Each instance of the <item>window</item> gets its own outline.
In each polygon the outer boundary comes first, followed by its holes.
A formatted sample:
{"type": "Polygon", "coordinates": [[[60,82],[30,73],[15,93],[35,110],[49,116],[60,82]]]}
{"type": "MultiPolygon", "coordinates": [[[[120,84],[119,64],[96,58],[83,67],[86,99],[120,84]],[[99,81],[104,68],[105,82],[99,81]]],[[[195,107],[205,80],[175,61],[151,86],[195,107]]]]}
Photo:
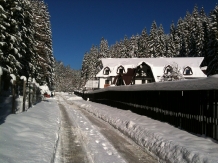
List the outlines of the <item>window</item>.
{"type": "Polygon", "coordinates": [[[119,66],[117,69],[117,74],[121,74],[125,73],[125,70],[123,66],[119,66]]]}
{"type": "Polygon", "coordinates": [[[185,67],[183,71],[183,75],[193,75],[192,69],[188,66],[186,67],[185,67]]]}
{"type": "Polygon", "coordinates": [[[109,70],[107,70],[109,69],[105,70],[105,75],[109,75],[109,70]]]}
{"type": "Polygon", "coordinates": [[[167,66],[166,66],[164,70],[164,74],[167,74],[172,72],[173,68],[169,65],[167,66]]]}
{"type": "Polygon", "coordinates": [[[110,68],[109,67],[105,67],[103,71],[104,76],[105,75],[109,75],[110,71],[110,68]]]}

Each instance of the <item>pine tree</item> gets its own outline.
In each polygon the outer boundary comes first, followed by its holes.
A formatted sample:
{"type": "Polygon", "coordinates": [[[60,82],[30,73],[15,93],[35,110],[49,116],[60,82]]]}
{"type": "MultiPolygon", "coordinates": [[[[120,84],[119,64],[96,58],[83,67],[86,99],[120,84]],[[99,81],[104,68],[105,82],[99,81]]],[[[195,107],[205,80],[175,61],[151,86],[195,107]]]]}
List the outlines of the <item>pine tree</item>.
{"type": "Polygon", "coordinates": [[[44,3],[43,1],[32,1],[34,17],[34,23],[35,35],[34,37],[36,42],[35,49],[35,60],[36,68],[35,73],[37,82],[38,81],[45,82],[49,84],[49,86],[51,86],[53,81],[53,66],[54,62],[52,44],[51,32],[50,19],[49,21],[50,17],[47,7],[44,3]]]}
{"type": "Polygon", "coordinates": [[[210,18],[210,22],[211,26],[210,27],[210,31],[209,35],[210,41],[208,43],[209,50],[207,59],[208,57],[209,62],[207,70],[207,75],[211,75],[216,74],[218,73],[218,4],[213,11],[211,13],[210,18]]]}
{"type": "Polygon", "coordinates": [[[102,38],[100,43],[99,52],[99,58],[109,58],[110,57],[109,52],[109,48],[107,40],[106,40],[103,38],[102,38]]]}
{"type": "Polygon", "coordinates": [[[153,21],[150,32],[149,36],[148,47],[149,47],[148,52],[148,57],[152,58],[155,57],[159,57],[157,56],[157,52],[158,42],[157,44],[158,40],[158,30],[157,25],[155,21],[153,21]]]}
{"type": "Polygon", "coordinates": [[[141,35],[139,37],[138,42],[138,46],[137,57],[139,58],[148,57],[148,36],[146,28],[145,27],[142,31],[141,35]]]}
{"type": "Polygon", "coordinates": [[[21,41],[20,34],[20,20],[22,21],[23,10],[22,10],[20,1],[16,0],[12,1],[2,1],[1,5],[4,10],[2,11],[8,14],[4,15],[1,16],[6,16],[2,28],[6,27],[4,31],[3,32],[3,42],[2,51],[3,55],[1,63],[2,66],[8,69],[9,72],[18,75],[20,70],[22,69],[21,63],[19,61],[20,56],[21,58],[20,50],[20,46],[19,46],[21,41]]]}
{"type": "Polygon", "coordinates": [[[170,33],[166,40],[166,52],[165,56],[168,57],[177,57],[179,54],[180,44],[180,40],[178,35],[177,30],[174,23],[172,23],[170,27],[170,33]]]}
{"type": "Polygon", "coordinates": [[[129,53],[129,57],[133,58],[136,57],[138,48],[138,42],[139,36],[138,35],[136,36],[132,35],[132,37],[130,39],[129,53]]]}
{"type": "Polygon", "coordinates": [[[166,35],[164,34],[164,30],[162,25],[162,23],[157,31],[157,52],[156,57],[164,57],[166,53],[166,35]]]}
{"type": "Polygon", "coordinates": [[[126,35],[125,36],[123,41],[122,50],[122,58],[130,58],[130,41],[126,35]]]}

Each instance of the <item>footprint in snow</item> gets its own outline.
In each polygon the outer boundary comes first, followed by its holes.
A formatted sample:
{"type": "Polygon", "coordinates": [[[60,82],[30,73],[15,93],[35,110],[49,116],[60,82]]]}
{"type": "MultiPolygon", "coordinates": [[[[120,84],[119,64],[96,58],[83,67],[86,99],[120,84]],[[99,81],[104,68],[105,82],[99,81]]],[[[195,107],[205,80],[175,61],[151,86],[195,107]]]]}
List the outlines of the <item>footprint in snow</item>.
{"type": "Polygon", "coordinates": [[[112,151],[107,151],[108,156],[109,155],[112,155],[113,154],[112,151]]]}

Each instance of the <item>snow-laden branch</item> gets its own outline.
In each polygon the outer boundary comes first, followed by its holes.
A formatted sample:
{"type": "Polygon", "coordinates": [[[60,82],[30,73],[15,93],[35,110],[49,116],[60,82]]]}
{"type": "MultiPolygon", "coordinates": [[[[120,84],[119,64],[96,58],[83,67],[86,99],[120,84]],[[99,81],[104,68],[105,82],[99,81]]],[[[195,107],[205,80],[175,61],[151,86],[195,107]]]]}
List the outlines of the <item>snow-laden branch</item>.
{"type": "Polygon", "coordinates": [[[26,81],[27,81],[27,78],[25,76],[21,76],[20,79],[26,81]]]}
{"type": "Polygon", "coordinates": [[[10,75],[12,79],[10,80],[11,84],[15,83],[13,82],[16,81],[16,76],[14,74],[10,74],[10,75]]]}

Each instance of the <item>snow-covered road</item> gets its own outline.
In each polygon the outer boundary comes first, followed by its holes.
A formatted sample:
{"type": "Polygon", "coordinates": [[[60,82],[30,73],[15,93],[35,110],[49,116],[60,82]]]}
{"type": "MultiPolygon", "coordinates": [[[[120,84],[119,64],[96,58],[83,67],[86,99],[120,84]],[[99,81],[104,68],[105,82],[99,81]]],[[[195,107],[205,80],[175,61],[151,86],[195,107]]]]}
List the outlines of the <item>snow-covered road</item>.
{"type": "Polygon", "coordinates": [[[89,114],[85,111],[79,108],[71,103],[71,104],[63,99],[64,96],[58,96],[57,94],[56,98],[58,99],[59,104],[62,114],[62,123],[60,131],[60,136],[55,163],[66,162],[79,162],[108,163],[122,163],[129,162],[140,163],[145,162],[149,163],[156,162],[158,161],[145,152],[135,144],[128,141],[125,137],[120,135],[120,133],[115,131],[112,127],[104,122],[97,119],[89,114]],[[71,127],[68,125],[65,123],[71,124],[71,127]],[[68,135],[67,137],[64,135],[68,135]]]}

